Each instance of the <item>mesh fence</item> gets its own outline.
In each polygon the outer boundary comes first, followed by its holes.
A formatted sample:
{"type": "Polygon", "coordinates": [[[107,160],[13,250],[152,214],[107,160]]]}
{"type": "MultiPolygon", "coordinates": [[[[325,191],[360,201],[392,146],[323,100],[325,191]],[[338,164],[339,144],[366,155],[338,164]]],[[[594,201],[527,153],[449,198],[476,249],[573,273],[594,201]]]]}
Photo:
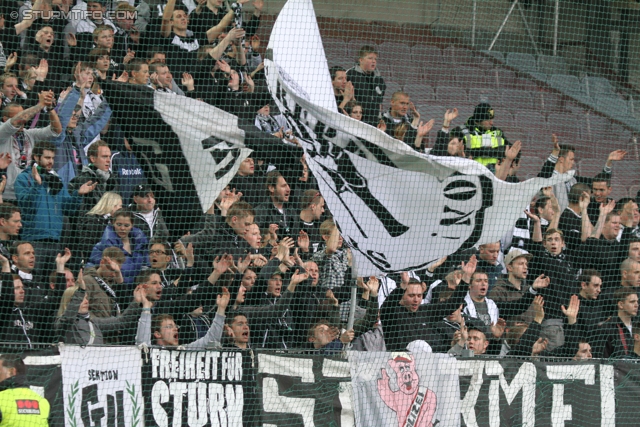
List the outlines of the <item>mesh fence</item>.
{"type": "Polygon", "coordinates": [[[640,335],[636,330],[640,276],[640,160],[636,138],[640,123],[635,105],[639,90],[636,2],[523,1],[309,1],[137,0],[133,1],[7,0],[0,5],[0,48],[2,119],[0,126],[0,351],[0,425],[164,426],[459,425],[634,425],[640,335]]]}

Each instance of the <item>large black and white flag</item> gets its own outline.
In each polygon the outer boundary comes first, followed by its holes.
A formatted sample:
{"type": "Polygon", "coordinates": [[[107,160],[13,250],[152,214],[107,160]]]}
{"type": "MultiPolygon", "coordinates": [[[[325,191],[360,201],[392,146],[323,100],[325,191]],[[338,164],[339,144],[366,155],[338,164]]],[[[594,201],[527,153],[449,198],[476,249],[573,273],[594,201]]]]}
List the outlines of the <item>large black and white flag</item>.
{"type": "Polygon", "coordinates": [[[340,228],[346,243],[352,248],[360,276],[424,268],[443,256],[480,244],[498,241],[513,225],[539,188],[569,179],[570,175],[562,175],[549,179],[536,178],[519,184],[511,184],[499,180],[485,167],[472,160],[432,156],[416,152],[408,146],[373,127],[338,113],[326,60],[311,0],[289,0],[276,20],[270,39],[265,67],[269,89],[278,107],[287,119],[306,152],[306,161],[317,180],[322,194],[340,228]]]}

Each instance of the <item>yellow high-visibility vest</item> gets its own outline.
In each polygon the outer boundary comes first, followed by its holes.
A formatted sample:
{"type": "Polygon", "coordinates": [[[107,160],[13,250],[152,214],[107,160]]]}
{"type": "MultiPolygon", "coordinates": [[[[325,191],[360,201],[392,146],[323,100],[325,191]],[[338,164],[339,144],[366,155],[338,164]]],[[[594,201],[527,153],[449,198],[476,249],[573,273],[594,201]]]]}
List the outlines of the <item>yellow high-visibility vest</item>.
{"type": "MultiPolygon", "coordinates": [[[[481,134],[475,134],[469,133],[465,135],[466,146],[468,149],[483,148],[497,148],[504,145],[504,140],[502,133],[499,129],[494,129],[496,130],[486,132],[481,134]]],[[[474,160],[486,166],[497,163],[498,159],[490,157],[474,157],[474,160]]]]}
{"type": "Polygon", "coordinates": [[[48,420],[50,409],[50,405],[47,399],[44,398],[27,387],[21,387],[4,390],[0,394],[0,410],[1,414],[0,427],[8,426],[15,427],[48,427],[48,420]]]}

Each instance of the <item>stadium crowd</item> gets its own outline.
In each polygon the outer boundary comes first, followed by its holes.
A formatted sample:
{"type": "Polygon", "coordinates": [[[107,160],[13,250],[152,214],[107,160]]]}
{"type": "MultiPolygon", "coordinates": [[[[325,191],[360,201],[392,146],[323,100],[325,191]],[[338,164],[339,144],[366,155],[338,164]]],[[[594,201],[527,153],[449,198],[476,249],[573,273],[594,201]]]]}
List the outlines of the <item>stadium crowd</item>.
{"type": "MultiPolygon", "coordinates": [[[[352,257],[303,158],[300,176],[273,167],[270,159],[255,153],[243,161],[235,177],[189,234],[177,235],[176,224],[166,221],[131,142],[106,101],[101,84],[136,85],[198,99],[253,122],[258,130],[281,139],[284,151],[298,143],[286,119],[273,108],[266,93],[260,41],[256,36],[264,0],[255,0],[250,19],[243,21],[241,0],[228,9],[221,0],[177,3],[170,0],[156,10],[143,1],[78,0],[6,2],[0,15],[2,123],[0,127],[0,158],[2,201],[0,205],[0,280],[5,284],[0,291],[0,343],[26,349],[44,343],[180,346],[190,349],[224,346],[241,348],[300,349],[331,355],[345,350],[447,352],[451,354],[588,358],[640,358],[640,326],[637,321],[640,280],[640,216],[637,199],[610,200],[612,165],[627,155],[622,149],[611,152],[596,177],[581,177],[541,190],[511,232],[500,241],[450,255],[424,269],[376,277],[354,277],[352,257]],[[347,329],[353,286],[358,288],[354,324],[347,329]]],[[[459,111],[448,109],[431,148],[427,137],[436,120],[423,121],[408,92],[393,92],[390,105],[382,105],[386,88],[377,68],[378,54],[374,46],[362,46],[353,68],[332,67],[330,72],[339,111],[374,126],[413,148],[437,156],[468,157],[486,166],[501,180],[516,183],[522,142],[510,142],[498,127],[499,117],[487,102],[479,104],[471,117],[454,127],[459,111]]],[[[547,177],[573,170],[576,149],[555,139],[539,176],[547,177]]]]}

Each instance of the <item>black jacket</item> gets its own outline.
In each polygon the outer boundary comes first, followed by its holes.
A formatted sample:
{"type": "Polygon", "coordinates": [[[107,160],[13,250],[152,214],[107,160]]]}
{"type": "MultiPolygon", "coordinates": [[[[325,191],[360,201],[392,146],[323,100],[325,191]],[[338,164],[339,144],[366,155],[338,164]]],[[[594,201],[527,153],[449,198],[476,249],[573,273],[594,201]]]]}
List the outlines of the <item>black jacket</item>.
{"type": "Polygon", "coordinates": [[[380,316],[384,334],[387,351],[404,351],[409,343],[416,340],[427,340],[426,327],[454,312],[464,302],[464,298],[468,290],[468,285],[462,281],[449,299],[443,302],[435,302],[421,305],[415,313],[411,312],[399,304],[405,292],[400,286],[394,289],[385,300],[381,308],[380,316]]]}
{"type": "Polygon", "coordinates": [[[386,84],[377,69],[372,73],[365,73],[358,64],[347,71],[347,80],[353,83],[354,89],[354,98],[362,105],[363,113],[362,121],[371,125],[377,126],[380,113],[380,107],[382,103],[386,89],[386,84]]]}
{"type": "Polygon", "coordinates": [[[105,192],[119,192],[119,182],[117,174],[111,172],[108,179],[100,175],[96,171],[96,167],[91,164],[83,167],[81,172],[77,176],[73,178],[69,184],[69,192],[71,193],[79,189],[81,186],[90,181],[98,184],[95,189],[82,197],[83,201],[80,211],[81,214],[90,210],[100,201],[105,192]]]}

